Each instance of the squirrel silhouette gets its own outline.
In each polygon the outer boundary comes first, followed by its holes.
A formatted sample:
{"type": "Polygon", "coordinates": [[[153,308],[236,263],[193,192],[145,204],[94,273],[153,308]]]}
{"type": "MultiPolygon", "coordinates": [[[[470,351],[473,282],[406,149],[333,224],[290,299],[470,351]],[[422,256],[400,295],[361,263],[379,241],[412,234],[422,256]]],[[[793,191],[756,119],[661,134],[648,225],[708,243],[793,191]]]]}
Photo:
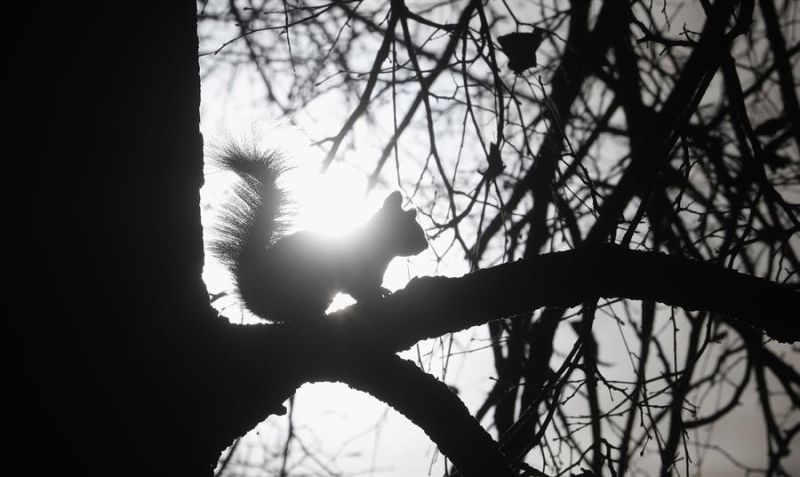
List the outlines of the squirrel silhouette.
{"type": "Polygon", "coordinates": [[[393,257],[415,255],[427,248],[427,241],[423,230],[416,220],[416,210],[403,210],[401,194],[395,191],[389,194],[382,207],[367,223],[342,237],[326,237],[308,230],[286,235],[288,211],[287,193],[278,186],[279,177],[287,170],[285,159],[280,153],[235,145],[229,145],[216,154],[215,161],[220,167],[237,173],[239,181],[233,190],[233,197],[224,205],[216,231],[218,236],[211,244],[211,250],[232,273],[236,291],[244,307],[259,318],[273,322],[310,322],[321,319],[336,293],[345,292],[360,302],[378,299],[388,292],[381,286],[384,273],[393,257]]]}

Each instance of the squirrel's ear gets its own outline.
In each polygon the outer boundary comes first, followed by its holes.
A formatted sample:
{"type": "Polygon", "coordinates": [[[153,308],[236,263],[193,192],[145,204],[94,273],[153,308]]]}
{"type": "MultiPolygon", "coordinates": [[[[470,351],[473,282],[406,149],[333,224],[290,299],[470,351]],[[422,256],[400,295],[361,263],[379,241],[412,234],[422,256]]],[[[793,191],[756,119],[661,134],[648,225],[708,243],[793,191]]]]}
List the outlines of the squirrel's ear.
{"type": "Polygon", "coordinates": [[[402,209],[402,197],[400,191],[395,191],[390,193],[384,201],[383,208],[393,208],[402,209]]]}

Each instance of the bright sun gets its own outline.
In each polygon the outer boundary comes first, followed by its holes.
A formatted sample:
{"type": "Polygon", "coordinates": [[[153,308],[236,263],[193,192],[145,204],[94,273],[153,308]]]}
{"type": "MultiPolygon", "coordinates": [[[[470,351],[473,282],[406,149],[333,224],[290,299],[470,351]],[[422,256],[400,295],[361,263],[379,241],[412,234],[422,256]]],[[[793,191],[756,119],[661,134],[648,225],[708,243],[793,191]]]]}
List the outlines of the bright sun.
{"type": "Polygon", "coordinates": [[[366,221],[380,206],[382,198],[377,193],[365,198],[366,180],[363,172],[354,167],[336,160],[324,173],[320,173],[321,151],[310,146],[311,142],[308,136],[296,128],[282,124],[265,127],[255,135],[258,139],[256,143],[265,148],[273,148],[285,153],[289,160],[290,169],[282,176],[282,185],[289,192],[294,210],[292,231],[305,230],[312,230],[331,235],[341,235],[366,221]]]}
{"type": "Polygon", "coordinates": [[[297,214],[294,218],[296,230],[312,230],[331,235],[341,235],[351,230],[367,220],[378,208],[380,204],[370,204],[365,201],[366,178],[352,167],[336,162],[323,175],[317,170],[309,170],[299,167],[286,175],[285,187],[291,192],[297,208],[297,214]]]}

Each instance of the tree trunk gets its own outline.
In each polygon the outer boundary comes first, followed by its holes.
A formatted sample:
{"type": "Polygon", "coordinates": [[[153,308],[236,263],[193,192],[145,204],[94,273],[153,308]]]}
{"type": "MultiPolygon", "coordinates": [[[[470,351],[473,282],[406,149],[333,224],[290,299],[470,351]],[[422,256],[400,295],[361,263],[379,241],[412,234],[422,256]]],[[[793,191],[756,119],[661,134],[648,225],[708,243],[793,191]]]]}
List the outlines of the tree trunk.
{"type": "Polygon", "coordinates": [[[13,442],[12,467],[35,474],[198,475],[211,466],[223,444],[208,436],[218,435],[213,419],[202,418],[219,410],[215,395],[227,391],[205,377],[215,319],[201,277],[203,254],[198,192],[202,182],[202,143],[199,131],[199,86],[195,1],[178,2],[85,2],[34,11],[21,6],[9,17],[31,29],[11,48],[21,54],[12,103],[18,109],[11,141],[20,145],[7,160],[21,169],[11,174],[14,240],[10,251],[18,270],[11,278],[17,284],[10,298],[16,305],[11,321],[11,366],[15,385],[7,410],[12,416],[13,442]]]}

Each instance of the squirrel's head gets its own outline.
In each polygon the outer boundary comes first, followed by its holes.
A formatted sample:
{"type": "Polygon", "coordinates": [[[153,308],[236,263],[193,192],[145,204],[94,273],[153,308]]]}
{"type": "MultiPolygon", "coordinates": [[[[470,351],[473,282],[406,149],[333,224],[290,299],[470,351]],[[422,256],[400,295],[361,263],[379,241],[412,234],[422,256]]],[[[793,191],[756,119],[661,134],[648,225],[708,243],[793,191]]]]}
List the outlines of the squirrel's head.
{"type": "Polygon", "coordinates": [[[415,255],[426,249],[428,244],[423,230],[416,220],[416,210],[402,210],[402,197],[399,191],[393,191],[385,200],[381,209],[373,218],[372,224],[391,248],[394,255],[399,256],[410,256],[415,255]]]}

